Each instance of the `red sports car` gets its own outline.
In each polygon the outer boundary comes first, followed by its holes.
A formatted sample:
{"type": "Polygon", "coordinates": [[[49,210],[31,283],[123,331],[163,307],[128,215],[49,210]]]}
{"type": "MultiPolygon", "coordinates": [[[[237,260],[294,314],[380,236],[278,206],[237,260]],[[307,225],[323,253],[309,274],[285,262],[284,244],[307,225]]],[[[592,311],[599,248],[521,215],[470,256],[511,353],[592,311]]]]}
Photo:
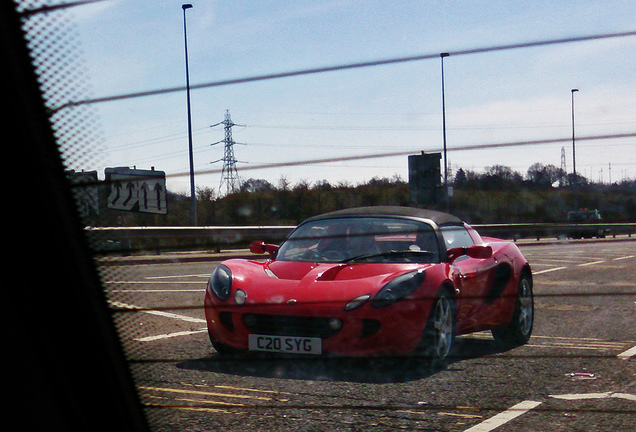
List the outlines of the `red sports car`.
{"type": "Polygon", "coordinates": [[[233,259],[222,262],[211,274],[205,297],[205,311],[210,339],[218,353],[256,351],[316,355],[401,355],[415,352],[442,361],[451,353],[454,336],[489,329],[496,340],[508,346],[516,346],[528,342],[532,331],[534,311],[531,267],[514,243],[493,238],[483,238],[471,227],[454,216],[441,212],[403,207],[365,207],[337,211],[310,218],[297,226],[279,246],[256,241],[250,245],[251,252],[271,255],[264,261],[233,259]]]}

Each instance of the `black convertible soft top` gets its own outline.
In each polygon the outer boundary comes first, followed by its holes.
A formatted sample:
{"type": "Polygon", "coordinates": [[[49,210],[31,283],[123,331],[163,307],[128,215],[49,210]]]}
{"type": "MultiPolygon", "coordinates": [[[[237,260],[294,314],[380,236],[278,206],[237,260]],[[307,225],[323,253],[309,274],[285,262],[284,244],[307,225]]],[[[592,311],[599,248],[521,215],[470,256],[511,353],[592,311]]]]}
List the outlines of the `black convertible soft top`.
{"type": "Polygon", "coordinates": [[[306,220],[309,221],[326,218],[339,217],[354,217],[377,216],[393,216],[402,217],[423,218],[431,220],[439,226],[450,225],[463,225],[462,220],[450,214],[438,211],[432,210],[398,206],[371,206],[369,207],[361,207],[345,209],[331,212],[315,216],[306,220]]]}

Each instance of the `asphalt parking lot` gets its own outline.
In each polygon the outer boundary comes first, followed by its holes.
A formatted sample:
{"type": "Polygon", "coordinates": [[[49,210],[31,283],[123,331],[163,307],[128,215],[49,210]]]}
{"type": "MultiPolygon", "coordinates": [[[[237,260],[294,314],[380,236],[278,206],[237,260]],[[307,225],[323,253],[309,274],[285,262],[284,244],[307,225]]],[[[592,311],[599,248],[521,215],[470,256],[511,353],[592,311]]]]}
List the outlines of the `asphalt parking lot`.
{"type": "MultiPolygon", "coordinates": [[[[445,370],[432,370],[411,359],[289,358],[264,357],[243,359],[222,359],[209,344],[201,307],[205,282],[220,257],[179,254],[158,258],[122,257],[117,266],[103,266],[104,284],[111,305],[119,311],[115,316],[145,410],[156,430],[384,430],[391,429],[482,432],[496,429],[510,431],[546,430],[559,431],[628,431],[636,422],[636,378],[633,367],[636,354],[635,314],[636,302],[636,249],[634,240],[596,242],[528,242],[519,246],[534,268],[536,316],[534,334],[527,345],[503,352],[495,346],[488,332],[458,338],[461,353],[445,370]]],[[[230,255],[245,255],[243,250],[230,255]]]]}

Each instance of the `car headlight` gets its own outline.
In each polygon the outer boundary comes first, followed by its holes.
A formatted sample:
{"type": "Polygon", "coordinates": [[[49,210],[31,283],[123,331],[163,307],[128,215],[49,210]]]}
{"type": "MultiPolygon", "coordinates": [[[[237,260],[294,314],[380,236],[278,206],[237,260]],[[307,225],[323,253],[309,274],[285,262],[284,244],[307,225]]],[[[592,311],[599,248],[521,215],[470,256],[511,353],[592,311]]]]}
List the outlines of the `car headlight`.
{"type": "Polygon", "coordinates": [[[371,295],[370,294],[366,294],[357,297],[351,300],[345,305],[344,309],[347,311],[355,309],[361,306],[367,302],[371,297],[371,295]]]}
{"type": "Polygon", "coordinates": [[[226,265],[221,264],[213,271],[210,277],[209,284],[211,291],[215,294],[217,298],[224,301],[228,299],[231,290],[232,282],[232,274],[230,269],[226,265]]]}
{"type": "Polygon", "coordinates": [[[413,293],[423,282],[425,278],[425,272],[422,270],[408,273],[394,279],[387,283],[377,294],[371,303],[373,307],[379,308],[388,306],[393,304],[397,301],[413,293]]]}

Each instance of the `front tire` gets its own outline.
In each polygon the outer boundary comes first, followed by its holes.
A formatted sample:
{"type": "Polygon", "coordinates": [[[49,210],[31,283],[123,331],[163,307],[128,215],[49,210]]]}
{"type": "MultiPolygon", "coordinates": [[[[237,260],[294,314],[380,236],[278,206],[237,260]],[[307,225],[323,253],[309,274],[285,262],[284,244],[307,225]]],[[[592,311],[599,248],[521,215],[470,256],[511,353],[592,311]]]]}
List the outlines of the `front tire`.
{"type": "Polygon", "coordinates": [[[532,279],[529,273],[525,272],[521,276],[518,286],[517,295],[515,301],[513,316],[511,322],[505,327],[492,330],[492,334],[495,340],[506,347],[514,347],[526,344],[530,339],[532,332],[534,320],[534,305],[532,279]]]}
{"type": "Polygon", "coordinates": [[[455,326],[455,306],[454,299],[446,292],[442,291],[438,295],[430,312],[419,349],[426,359],[430,361],[433,367],[444,367],[454,348],[455,326]]]}

